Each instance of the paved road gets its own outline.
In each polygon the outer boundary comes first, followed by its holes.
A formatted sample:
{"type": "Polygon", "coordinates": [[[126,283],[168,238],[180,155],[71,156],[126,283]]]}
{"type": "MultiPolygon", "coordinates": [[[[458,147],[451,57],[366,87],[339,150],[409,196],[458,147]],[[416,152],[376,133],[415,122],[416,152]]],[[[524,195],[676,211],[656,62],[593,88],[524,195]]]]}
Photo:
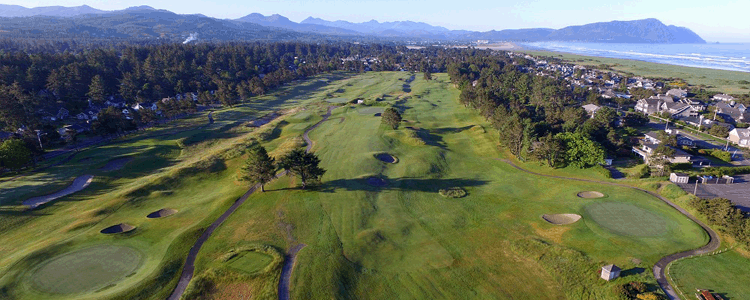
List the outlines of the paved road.
{"type": "Polygon", "coordinates": [[[539,176],[595,183],[630,188],[638,190],[649,194],[663,201],[674,208],[697,224],[702,227],[705,232],[709,235],[709,242],[705,245],[699,248],[669,255],[662,258],[654,265],[653,272],[658,284],[671,300],[678,300],[680,299],[668,281],[665,275],[665,268],[672,262],[676,260],[693,256],[712,252],[716,250],[720,247],[720,240],[718,234],[709,227],[693,216],[684,209],[665,198],[653,192],[639,188],[626,185],[602,181],[558,176],[541,174],[524,169],[505,159],[498,159],[521,171],[539,176]]]}
{"type": "Polygon", "coordinates": [[[290,253],[285,256],[284,264],[282,268],[281,275],[278,288],[278,300],[286,300],[290,299],[290,288],[291,274],[294,267],[297,254],[300,250],[306,246],[305,244],[299,244],[290,249],[290,253]]]}
{"type": "MultiPolygon", "coordinates": [[[[705,141],[701,137],[697,136],[686,130],[678,129],[680,133],[694,140],[696,145],[701,148],[710,149],[719,149],[724,150],[727,145],[724,143],[720,143],[705,141]]],[[[743,150],[729,145],[727,149],[730,152],[734,154],[736,150],[736,154],[732,163],[736,165],[750,166],[750,158],[745,158],[743,154],[743,150]]],[[[661,131],[666,128],[666,124],[662,123],[656,123],[652,121],[648,123],[649,127],[656,131],[661,131]]],[[[670,128],[673,128],[673,126],[670,122],[670,128]]]]}
{"type": "MultiPolygon", "coordinates": [[[[190,250],[187,257],[184,267],[177,285],[167,300],[179,300],[182,296],[193,277],[195,268],[194,264],[198,254],[202,246],[219,226],[247,200],[250,195],[260,188],[260,183],[253,186],[216,220],[206,229],[198,239],[190,250]]],[[[329,118],[334,107],[329,107],[327,112],[323,117],[323,119],[309,128],[305,131],[303,137],[308,144],[306,150],[309,152],[312,147],[312,143],[307,134],[329,118]]],[[[295,247],[288,257],[291,257],[291,263],[292,267],[296,257],[296,253],[301,247],[298,249],[295,247]]],[[[289,268],[285,275],[282,267],[282,278],[285,276],[291,278],[291,272],[293,268],[289,268]]],[[[285,292],[288,298],[289,287],[287,279],[285,292]]],[[[276,174],[276,178],[286,175],[286,171],[276,174]]],[[[278,291],[282,291],[281,285],[278,291]]],[[[300,244],[303,248],[305,244],[300,244]]]]}

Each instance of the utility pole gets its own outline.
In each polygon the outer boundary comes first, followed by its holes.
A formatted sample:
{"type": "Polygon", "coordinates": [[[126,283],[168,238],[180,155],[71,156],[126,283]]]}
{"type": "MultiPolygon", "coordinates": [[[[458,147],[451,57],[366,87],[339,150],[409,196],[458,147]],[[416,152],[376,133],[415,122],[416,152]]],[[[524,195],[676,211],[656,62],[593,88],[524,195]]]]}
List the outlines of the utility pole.
{"type": "Polygon", "coordinates": [[[35,131],[37,135],[38,140],[40,147],[40,148],[43,152],[44,149],[41,141],[41,130],[35,130],[35,131]]]}
{"type": "Polygon", "coordinates": [[[698,181],[700,180],[696,179],[694,191],[694,196],[697,196],[697,191],[698,181]]]}

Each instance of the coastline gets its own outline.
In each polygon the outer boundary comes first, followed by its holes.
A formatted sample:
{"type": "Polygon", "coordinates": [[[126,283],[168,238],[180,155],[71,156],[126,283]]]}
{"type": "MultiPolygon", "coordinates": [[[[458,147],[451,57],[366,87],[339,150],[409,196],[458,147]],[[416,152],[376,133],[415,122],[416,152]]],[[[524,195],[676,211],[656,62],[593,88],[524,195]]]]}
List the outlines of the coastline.
{"type": "Polygon", "coordinates": [[[580,65],[598,67],[604,66],[608,69],[627,76],[636,76],[666,78],[679,78],[684,80],[692,86],[700,86],[712,91],[734,94],[745,94],[750,93],[750,72],[747,72],[680,65],[647,61],[630,58],[613,58],[600,56],[586,55],[560,51],[531,49],[526,48],[512,50],[532,55],[552,57],[560,59],[566,62],[580,65]]]}

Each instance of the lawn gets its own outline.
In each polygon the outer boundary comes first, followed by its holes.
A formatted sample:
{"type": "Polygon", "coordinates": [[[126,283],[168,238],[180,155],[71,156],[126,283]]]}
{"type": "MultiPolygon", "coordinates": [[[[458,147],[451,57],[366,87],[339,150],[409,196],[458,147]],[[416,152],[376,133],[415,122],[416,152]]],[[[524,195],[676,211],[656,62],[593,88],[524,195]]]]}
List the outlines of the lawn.
{"type": "Polygon", "coordinates": [[[697,289],[707,289],[720,294],[726,299],[736,300],[745,299],[750,295],[750,277],[747,273],[750,268],[750,260],[736,251],[732,250],[721,254],[680,260],[672,264],[669,269],[671,277],[679,288],[685,295],[684,299],[694,299],[693,292],[697,289]]]}
{"type": "Polygon", "coordinates": [[[637,76],[668,78],[680,78],[684,80],[689,84],[695,86],[704,85],[710,90],[733,94],[743,94],[750,93],[749,85],[739,82],[750,81],[750,73],[743,72],[679,66],[634,60],[610,58],[586,56],[559,52],[523,50],[520,51],[534,55],[557,57],[569,62],[577,64],[596,67],[602,65],[608,65],[608,68],[623,73],[628,73],[637,76]]]}
{"type": "MultiPolygon", "coordinates": [[[[239,280],[229,264],[221,259],[232,249],[252,244],[263,244],[285,251],[300,243],[308,245],[298,253],[292,280],[292,297],[299,299],[341,298],[402,299],[427,298],[466,298],[577,299],[612,299],[611,285],[637,280],[654,283],[650,268],[661,256],[705,245],[707,237],[701,229],[669,206],[645,193],[628,188],[542,177],[520,172],[498,159],[506,156],[497,147],[496,135],[485,121],[457,102],[458,91],[450,85],[445,74],[437,74],[437,80],[426,81],[417,75],[406,93],[400,79],[407,74],[386,72],[361,75],[330,84],[343,90],[338,93],[354,98],[367,93],[391,95],[378,101],[378,106],[390,105],[400,110],[408,122],[395,131],[381,124],[380,118],[368,113],[362,114],[363,106],[343,106],[334,110],[329,121],[310,133],[316,153],[327,171],[319,188],[304,190],[296,188],[298,181],[287,176],[266,186],[267,192],[253,194],[214,234],[203,247],[196,263],[196,274],[211,278],[216,287],[203,297],[229,297],[230,291],[274,299],[279,277],[265,276],[239,280]],[[653,234],[643,235],[613,231],[611,221],[593,218],[587,209],[603,201],[623,204],[595,214],[616,214],[620,211],[660,227],[653,234]],[[626,269],[628,276],[609,283],[597,280],[596,270],[609,262],[626,269]],[[541,214],[574,213],[583,215],[585,219],[570,225],[552,225],[543,220],[541,214]],[[439,195],[438,190],[459,186],[468,192],[464,198],[447,198],[439,195]],[[607,197],[598,199],[584,199],[577,196],[580,191],[600,191],[607,197]],[[375,158],[378,153],[388,153],[398,157],[398,163],[390,164],[375,158]],[[385,178],[385,186],[370,185],[366,179],[373,176],[385,178]]],[[[577,177],[594,177],[594,172],[564,169],[549,172],[577,177]]],[[[280,140],[294,137],[291,123],[281,128],[280,140]]],[[[272,151],[281,144],[271,141],[264,144],[272,151]]]]}
{"type": "MultiPolygon", "coordinates": [[[[116,142],[79,152],[70,162],[19,179],[0,183],[0,299],[125,299],[140,298],[163,299],[171,293],[188,251],[203,230],[247,190],[249,184],[237,181],[237,171],[243,162],[244,149],[256,139],[265,140],[282,145],[287,142],[279,138],[279,124],[287,124],[285,115],[258,129],[243,126],[246,122],[272,111],[283,110],[291,114],[310,101],[308,95],[319,92],[328,84],[315,79],[311,79],[281,89],[248,103],[213,112],[215,123],[208,126],[205,112],[155,128],[121,138],[116,142]],[[74,178],[84,174],[94,175],[94,181],[84,190],[53,201],[34,210],[27,210],[21,204],[23,200],[61,190],[72,182],[74,178]],[[81,255],[90,249],[103,249],[107,247],[137,250],[140,254],[138,263],[102,260],[97,254],[81,255]],[[121,234],[103,235],[100,230],[119,223],[126,223],[137,227],[133,231],[121,234]],[[132,157],[119,171],[101,169],[114,159],[123,157],[132,157]],[[166,218],[150,219],[146,215],[164,208],[176,209],[177,213],[166,218]],[[87,269],[74,277],[65,275],[79,269],[87,269]],[[55,267],[63,262],[69,269],[55,267]],[[84,262],[82,257],[94,258],[84,262]]],[[[314,116],[298,122],[312,122],[319,119],[315,111],[314,116]]],[[[332,78],[346,75],[333,73],[332,78]]],[[[111,253],[104,256],[119,256],[111,253]]]]}

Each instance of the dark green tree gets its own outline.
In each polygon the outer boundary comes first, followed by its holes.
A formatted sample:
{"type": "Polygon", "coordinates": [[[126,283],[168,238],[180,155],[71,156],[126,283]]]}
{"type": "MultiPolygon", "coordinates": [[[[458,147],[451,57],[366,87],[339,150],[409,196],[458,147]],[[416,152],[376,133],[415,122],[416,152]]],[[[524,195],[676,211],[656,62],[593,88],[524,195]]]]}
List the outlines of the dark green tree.
{"type": "Polygon", "coordinates": [[[8,168],[12,170],[17,170],[28,164],[32,157],[32,152],[28,149],[23,141],[18,139],[9,139],[0,144],[0,166],[8,168]]]}
{"type": "Polygon", "coordinates": [[[389,107],[382,113],[381,122],[392,127],[394,130],[398,128],[400,123],[402,119],[401,115],[395,108],[389,107]]]}
{"type": "Polygon", "coordinates": [[[604,162],[604,158],[605,151],[599,144],[589,139],[581,133],[571,133],[567,132],[556,135],[558,138],[563,141],[566,150],[565,155],[566,162],[579,168],[591,167],[604,162]]]}
{"type": "Polygon", "coordinates": [[[97,74],[92,78],[87,94],[86,94],[92,102],[99,104],[105,103],[105,91],[104,82],[101,76],[97,74]]]}
{"type": "Polygon", "coordinates": [[[565,150],[562,141],[552,134],[548,134],[540,139],[534,151],[537,158],[541,160],[546,161],[548,166],[553,168],[559,165],[564,154],[565,150]]]}
{"type": "Polygon", "coordinates": [[[276,171],[275,159],[269,156],[266,150],[263,146],[258,146],[251,149],[245,164],[242,169],[242,178],[240,179],[255,183],[259,183],[261,187],[261,191],[265,193],[264,185],[274,179],[276,171]]]}
{"type": "Polygon", "coordinates": [[[301,149],[295,149],[281,159],[279,163],[279,166],[287,171],[290,176],[299,176],[302,182],[302,186],[303,190],[309,182],[319,182],[326,170],[319,167],[320,160],[314,153],[308,153],[301,149]]]}

